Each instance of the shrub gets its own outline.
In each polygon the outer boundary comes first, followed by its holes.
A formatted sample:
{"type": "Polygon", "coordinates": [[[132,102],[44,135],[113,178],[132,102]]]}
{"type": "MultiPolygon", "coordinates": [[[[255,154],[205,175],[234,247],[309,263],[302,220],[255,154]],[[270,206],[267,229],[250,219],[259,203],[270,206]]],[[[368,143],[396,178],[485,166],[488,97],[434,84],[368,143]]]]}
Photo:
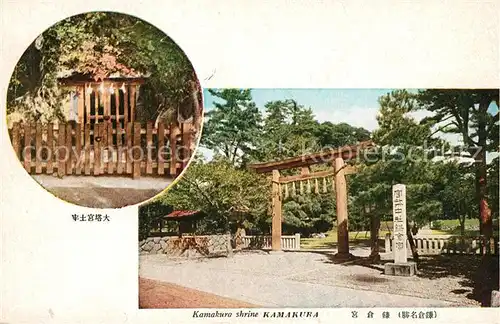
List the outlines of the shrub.
{"type": "Polygon", "coordinates": [[[438,221],[433,221],[432,224],[431,229],[436,230],[441,230],[443,226],[443,223],[441,221],[437,220],[438,221]]]}

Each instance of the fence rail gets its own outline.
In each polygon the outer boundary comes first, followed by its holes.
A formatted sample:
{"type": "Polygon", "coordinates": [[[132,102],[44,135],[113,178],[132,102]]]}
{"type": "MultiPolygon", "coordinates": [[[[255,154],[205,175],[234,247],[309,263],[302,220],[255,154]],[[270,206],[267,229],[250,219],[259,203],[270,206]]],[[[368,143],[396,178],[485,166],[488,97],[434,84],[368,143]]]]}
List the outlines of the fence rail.
{"type": "MultiPolygon", "coordinates": [[[[419,235],[413,237],[416,249],[419,255],[457,254],[476,254],[480,255],[487,254],[499,255],[499,242],[498,237],[491,237],[489,241],[486,241],[484,237],[480,236],[472,237],[448,235],[440,235],[418,236],[419,235]]],[[[393,252],[393,238],[390,233],[385,235],[385,252],[393,252]]],[[[411,250],[408,240],[407,245],[409,255],[411,255],[411,250]]]]}
{"type": "MultiPolygon", "coordinates": [[[[256,249],[271,249],[271,245],[272,237],[270,236],[242,236],[243,243],[241,247],[249,249],[255,248],[256,249]]],[[[282,250],[300,250],[300,234],[294,234],[296,235],[285,236],[281,236],[281,244],[282,250]]]]}
{"type": "Polygon", "coordinates": [[[14,123],[9,131],[13,147],[17,156],[29,174],[53,174],[61,177],[65,175],[130,175],[135,179],[142,175],[177,176],[186,165],[191,156],[191,124],[185,123],[167,126],[160,122],[155,128],[152,122],[148,122],[144,125],[138,122],[127,123],[123,129],[119,123],[115,125],[107,122],[92,124],[68,123],[48,124],[24,122],[26,123],[14,123]]]}

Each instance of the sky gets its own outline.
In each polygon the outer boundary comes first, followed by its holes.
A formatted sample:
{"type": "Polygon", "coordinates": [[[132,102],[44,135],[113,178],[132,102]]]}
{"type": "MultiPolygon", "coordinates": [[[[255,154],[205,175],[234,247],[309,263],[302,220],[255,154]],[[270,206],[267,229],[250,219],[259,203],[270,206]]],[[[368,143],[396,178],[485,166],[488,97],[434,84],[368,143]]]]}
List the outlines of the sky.
{"type": "MultiPolygon", "coordinates": [[[[252,90],[252,97],[258,108],[264,111],[264,106],[267,102],[277,100],[294,99],[297,103],[311,109],[319,122],[329,121],[335,124],[344,122],[357,127],[362,127],[370,131],[375,130],[378,126],[376,118],[379,109],[378,98],[390,92],[395,89],[280,89],[262,89],[256,88],[252,90]]],[[[207,112],[214,107],[213,102],[218,100],[209,94],[208,89],[204,89],[204,105],[207,112]]],[[[461,137],[457,134],[441,134],[441,137],[456,145],[461,144],[461,137]]],[[[420,111],[412,114],[415,118],[419,120],[424,117],[433,114],[427,111],[420,111]]],[[[200,151],[204,154],[207,159],[211,159],[213,153],[206,149],[200,147],[200,151]]],[[[498,107],[492,103],[489,110],[492,114],[498,112],[498,107]]],[[[413,92],[417,90],[407,90],[413,92]]]]}
{"type": "MultiPolygon", "coordinates": [[[[252,96],[255,103],[260,109],[264,109],[265,103],[275,100],[294,99],[299,104],[312,109],[318,121],[322,122],[327,121],[334,123],[345,122],[354,126],[363,127],[371,131],[377,127],[377,122],[375,117],[378,110],[378,98],[393,90],[391,89],[252,89],[252,96]]],[[[206,88],[204,91],[204,101],[206,109],[209,110],[213,107],[214,97],[213,98],[206,88]]]]}

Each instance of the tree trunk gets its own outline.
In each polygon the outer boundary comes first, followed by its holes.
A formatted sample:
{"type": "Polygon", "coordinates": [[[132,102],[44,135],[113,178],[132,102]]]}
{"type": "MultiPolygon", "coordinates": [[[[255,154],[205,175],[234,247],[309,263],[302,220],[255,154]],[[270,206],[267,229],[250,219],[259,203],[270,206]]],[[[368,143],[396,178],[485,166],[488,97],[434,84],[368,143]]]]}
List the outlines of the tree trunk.
{"type": "Polygon", "coordinates": [[[410,246],[414,261],[417,262],[419,261],[419,257],[418,252],[416,248],[411,229],[408,219],[406,222],[407,234],[408,241],[410,245],[410,246]]]}
{"type": "Polygon", "coordinates": [[[465,236],[465,214],[464,214],[460,216],[461,221],[460,224],[460,230],[461,236],[465,236]]]}
{"type": "Polygon", "coordinates": [[[380,222],[380,216],[376,213],[372,212],[370,216],[370,236],[371,250],[370,259],[375,262],[380,260],[379,250],[379,246],[378,242],[379,238],[380,222]]]}
{"type": "Polygon", "coordinates": [[[486,155],[484,146],[477,155],[477,171],[476,175],[478,200],[479,206],[480,230],[481,235],[484,235],[487,241],[489,240],[493,233],[492,219],[491,215],[491,211],[488,204],[487,197],[487,172],[486,155]]]}

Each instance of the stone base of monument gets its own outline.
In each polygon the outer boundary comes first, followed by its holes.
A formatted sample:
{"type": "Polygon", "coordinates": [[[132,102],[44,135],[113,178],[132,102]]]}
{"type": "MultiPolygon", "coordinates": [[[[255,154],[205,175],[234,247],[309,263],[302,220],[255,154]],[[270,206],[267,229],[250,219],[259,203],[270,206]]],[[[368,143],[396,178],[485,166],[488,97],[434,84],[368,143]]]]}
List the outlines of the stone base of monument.
{"type": "Polygon", "coordinates": [[[407,262],[403,263],[385,263],[384,268],[384,275],[403,276],[412,276],[416,274],[417,272],[417,266],[415,262],[407,262]]]}
{"type": "Polygon", "coordinates": [[[498,291],[493,290],[491,293],[491,307],[500,307],[500,292],[498,291]]]}

